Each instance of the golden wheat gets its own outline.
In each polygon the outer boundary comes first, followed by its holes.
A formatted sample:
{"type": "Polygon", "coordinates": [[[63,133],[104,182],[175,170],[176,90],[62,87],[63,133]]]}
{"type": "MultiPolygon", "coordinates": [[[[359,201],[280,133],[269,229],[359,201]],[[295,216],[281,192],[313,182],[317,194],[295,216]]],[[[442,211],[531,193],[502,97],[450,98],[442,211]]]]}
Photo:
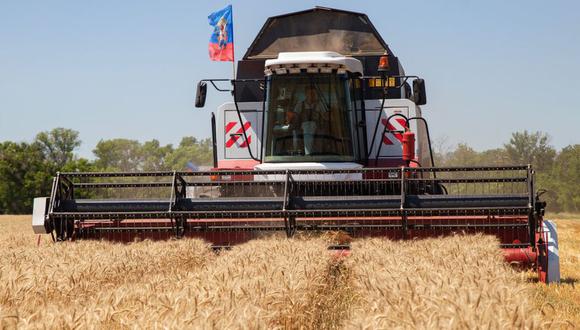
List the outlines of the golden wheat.
{"type": "Polygon", "coordinates": [[[45,237],[38,248],[26,219],[8,222],[0,217],[0,328],[246,328],[297,328],[320,329],[343,328],[448,328],[485,327],[532,328],[550,325],[532,305],[524,276],[515,272],[503,262],[495,239],[483,236],[465,236],[407,242],[394,242],[376,239],[354,241],[351,257],[338,257],[326,251],[327,241],[334,236],[305,237],[289,240],[278,236],[256,240],[216,254],[202,241],[189,239],[160,242],[145,241],[128,244],[89,241],[52,244],[45,237]]]}
{"type": "Polygon", "coordinates": [[[458,236],[441,239],[431,239],[418,242],[395,242],[377,239],[354,242],[352,257],[348,261],[354,271],[356,291],[361,293],[361,304],[356,307],[355,317],[349,320],[349,324],[358,327],[381,328],[407,328],[420,329],[449,328],[460,329],[481,327],[490,328],[534,328],[544,325],[538,313],[528,299],[529,293],[523,280],[524,276],[513,271],[504,261],[496,239],[488,236],[458,236]]]}

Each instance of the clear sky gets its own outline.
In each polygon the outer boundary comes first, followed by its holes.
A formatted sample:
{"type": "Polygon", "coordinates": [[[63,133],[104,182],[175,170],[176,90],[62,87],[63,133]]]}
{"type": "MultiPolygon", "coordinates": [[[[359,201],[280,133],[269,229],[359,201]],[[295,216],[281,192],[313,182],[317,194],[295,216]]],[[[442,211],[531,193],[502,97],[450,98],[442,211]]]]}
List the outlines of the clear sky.
{"type": "Polygon", "coordinates": [[[210,112],[229,97],[210,90],[205,109],[192,107],[196,81],[203,78],[231,78],[231,63],[211,62],[208,58],[207,44],[212,30],[206,21],[209,13],[233,3],[236,59],[242,56],[267,17],[310,8],[319,5],[366,13],[403,65],[407,73],[425,77],[427,84],[428,103],[423,109],[435,139],[447,138],[449,145],[465,142],[479,150],[496,147],[509,140],[511,132],[526,129],[548,131],[556,148],[580,142],[580,1],[290,1],[108,1],[16,1],[0,0],[0,140],[31,141],[38,132],[56,127],[72,128],[79,131],[83,144],[79,151],[82,156],[92,157],[91,151],[99,140],[120,137],[144,141],[155,138],[164,143],[178,143],[182,136],[210,137],[210,112]]]}

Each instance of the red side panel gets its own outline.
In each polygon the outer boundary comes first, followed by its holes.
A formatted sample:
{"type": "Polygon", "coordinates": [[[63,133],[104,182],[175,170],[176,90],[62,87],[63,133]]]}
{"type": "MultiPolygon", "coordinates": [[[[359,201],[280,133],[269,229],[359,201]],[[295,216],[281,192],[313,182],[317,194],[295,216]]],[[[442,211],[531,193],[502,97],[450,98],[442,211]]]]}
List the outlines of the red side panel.
{"type": "Polygon", "coordinates": [[[218,163],[218,168],[215,170],[253,170],[255,165],[257,165],[261,163],[259,162],[251,159],[249,160],[219,160],[218,163]]]}

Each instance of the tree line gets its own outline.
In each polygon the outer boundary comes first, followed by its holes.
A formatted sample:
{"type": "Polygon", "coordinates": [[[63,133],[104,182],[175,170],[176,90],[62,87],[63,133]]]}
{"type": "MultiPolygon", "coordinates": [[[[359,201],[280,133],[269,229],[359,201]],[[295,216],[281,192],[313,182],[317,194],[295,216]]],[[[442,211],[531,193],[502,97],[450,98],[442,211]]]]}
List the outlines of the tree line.
{"type": "Polygon", "coordinates": [[[452,151],[440,146],[436,149],[435,156],[436,166],[495,166],[532,164],[536,174],[535,188],[543,193],[541,198],[548,203],[547,210],[551,212],[580,212],[580,144],[569,145],[558,151],[549,144],[550,138],[548,134],[541,132],[532,132],[524,131],[512,133],[510,140],[501,147],[478,152],[466,144],[460,144],[452,151]]]}
{"type": "MultiPolygon", "coordinates": [[[[75,152],[81,144],[78,132],[70,129],[58,128],[49,131],[39,133],[31,143],[7,141],[0,143],[0,214],[31,213],[33,197],[49,195],[53,176],[58,171],[154,171],[195,169],[197,166],[212,165],[212,147],[210,139],[199,139],[192,137],[184,137],[178,145],[162,145],[156,140],[142,142],[126,139],[99,140],[93,151],[94,159],[90,160],[79,156],[75,152]]],[[[550,138],[545,132],[513,132],[511,139],[500,148],[481,151],[477,151],[465,144],[460,144],[451,150],[442,147],[436,148],[435,157],[437,166],[480,166],[533,164],[537,174],[536,188],[547,190],[542,198],[548,202],[548,211],[555,211],[580,212],[580,144],[570,145],[558,151],[549,144],[550,138]]]]}
{"type": "Polygon", "coordinates": [[[0,143],[0,214],[12,214],[31,213],[33,197],[49,196],[53,177],[57,171],[66,172],[108,171],[115,172],[180,170],[195,169],[199,166],[212,164],[212,145],[210,139],[198,139],[194,137],[184,137],[178,145],[162,145],[156,140],[147,141],[142,143],[136,140],[120,139],[102,140],[98,142],[93,151],[95,158],[91,160],[78,156],[75,152],[81,144],[78,132],[70,129],[56,128],[50,131],[38,133],[32,142],[18,142],[6,141],[0,143]]]}

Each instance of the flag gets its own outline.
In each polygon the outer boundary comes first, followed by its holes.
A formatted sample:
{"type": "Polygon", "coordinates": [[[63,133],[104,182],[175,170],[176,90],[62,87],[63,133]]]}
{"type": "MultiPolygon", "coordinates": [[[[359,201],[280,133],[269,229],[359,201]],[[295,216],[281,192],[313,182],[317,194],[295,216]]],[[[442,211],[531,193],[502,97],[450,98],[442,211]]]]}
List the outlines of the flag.
{"type": "Polygon", "coordinates": [[[229,5],[225,8],[217,11],[209,15],[208,18],[209,23],[214,29],[209,41],[209,56],[212,61],[234,61],[234,48],[233,21],[232,6],[229,5]]]}

